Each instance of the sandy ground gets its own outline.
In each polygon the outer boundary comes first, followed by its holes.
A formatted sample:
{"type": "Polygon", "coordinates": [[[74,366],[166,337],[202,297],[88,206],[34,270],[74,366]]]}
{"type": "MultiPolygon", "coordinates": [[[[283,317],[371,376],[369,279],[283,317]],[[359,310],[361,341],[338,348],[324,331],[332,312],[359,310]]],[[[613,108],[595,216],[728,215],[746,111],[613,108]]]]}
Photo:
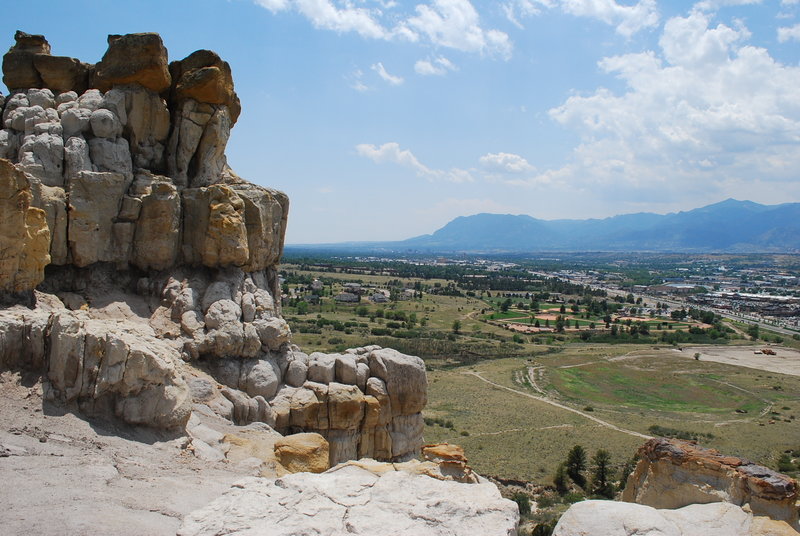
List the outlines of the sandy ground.
{"type": "Polygon", "coordinates": [[[694,353],[701,353],[700,359],[710,361],[746,367],[766,371],[796,376],[800,376],[800,354],[797,350],[780,347],[770,347],[778,354],[774,356],[753,353],[767,347],[763,345],[758,346],[713,346],[683,347],[682,351],[674,350],[685,357],[693,359],[694,353]]]}
{"type": "MultiPolygon", "coordinates": [[[[4,372],[0,378],[0,500],[3,512],[0,518],[0,532],[3,536],[22,535],[102,535],[129,536],[174,535],[183,516],[216,498],[242,477],[260,473],[251,460],[235,463],[224,461],[203,461],[193,454],[186,437],[160,434],[150,430],[119,426],[112,423],[87,420],[42,402],[40,385],[21,386],[14,375],[4,372]]],[[[224,433],[243,429],[203,416],[204,423],[224,433]]]]}

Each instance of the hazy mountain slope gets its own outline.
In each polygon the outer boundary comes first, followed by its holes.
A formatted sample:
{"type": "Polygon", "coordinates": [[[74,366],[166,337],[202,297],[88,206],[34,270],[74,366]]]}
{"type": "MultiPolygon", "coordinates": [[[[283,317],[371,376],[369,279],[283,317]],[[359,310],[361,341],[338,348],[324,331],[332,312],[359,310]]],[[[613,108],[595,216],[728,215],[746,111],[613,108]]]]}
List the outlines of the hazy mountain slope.
{"type": "Polygon", "coordinates": [[[662,215],[647,213],[622,215],[599,220],[541,220],[525,215],[480,214],[456,218],[434,233],[395,243],[399,247],[406,249],[457,251],[612,250],[626,251],[637,250],[668,251],[795,251],[800,249],[800,202],[769,206],[747,201],[728,200],[689,211],[662,215]]]}

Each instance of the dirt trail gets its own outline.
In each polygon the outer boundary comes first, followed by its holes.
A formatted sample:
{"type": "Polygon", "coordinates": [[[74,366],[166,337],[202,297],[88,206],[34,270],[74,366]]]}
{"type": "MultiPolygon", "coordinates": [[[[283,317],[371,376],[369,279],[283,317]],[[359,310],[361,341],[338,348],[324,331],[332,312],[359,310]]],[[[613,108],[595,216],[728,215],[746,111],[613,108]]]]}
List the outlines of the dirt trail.
{"type": "Polygon", "coordinates": [[[604,427],[618,432],[627,434],[636,437],[649,440],[652,436],[629,430],[622,428],[602,420],[579,410],[575,409],[542,396],[538,396],[501,385],[485,378],[479,373],[470,371],[466,371],[461,374],[474,376],[482,381],[495,387],[501,389],[548,404],[579,415],[604,427]]]}

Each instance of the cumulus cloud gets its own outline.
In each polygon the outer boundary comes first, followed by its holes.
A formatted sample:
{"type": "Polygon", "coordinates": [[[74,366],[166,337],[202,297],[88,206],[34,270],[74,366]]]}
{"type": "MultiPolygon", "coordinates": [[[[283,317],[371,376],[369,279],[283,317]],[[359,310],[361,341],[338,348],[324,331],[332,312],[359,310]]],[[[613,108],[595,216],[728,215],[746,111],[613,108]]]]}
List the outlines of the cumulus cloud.
{"type": "Polygon", "coordinates": [[[481,166],[490,171],[504,173],[516,174],[533,172],[535,169],[524,157],[514,154],[513,153],[489,153],[479,158],[481,166]]]}
{"type": "Polygon", "coordinates": [[[443,170],[432,169],[421,163],[411,151],[406,149],[401,149],[399,144],[395,142],[389,142],[379,146],[368,144],[360,144],[355,147],[357,154],[370,159],[376,163],[394,163],[412,169],[417,175],[430,181],[440,180],[459,183],[464,182],[470,182],[475,181],[469,171],[456,168],[447,171],[443,170]]]}
{"type": "Polygon", "coordinates": [[[624,5],[612,0],[515,0],[503,4],[502,8],[508,20],[520,28],[523,27],[519,19],[541,14],[543,8],[552,9],[559,9],[564,12],[575,16],[593,18],[615,27],[616,31],[627,38],[644,29],[654,27],[658,24],[659,16],[656,0],[640,0],[632,5],[624,5]]]}
{"type": "Polygon", "coordinates": [[[587,96],[574,95],[549,112],[553,119],[580,134],[583,140],[573,153],[573,161],[562,169],[546,172],[539,178],[567,176],[575,183],[618,186],[624,184],[643,195],[689,195],[701,188],[719,195],[748,195],[745,185],[757,178],[763,181],[796,181],[796,167],[800,162],[800,68],[777,63],[766,50],[746,44],[750,34],[745,27],[732,28],[723,24],[712,25],[710,13],[695,10],[684,17],[675,17],[666,23],[660,41],[660,53],[648,52],[605,58],[598,63],[602,70],[619,78],[627,87],[620,95],[602,88],[587,96]]]}
{"type": "Polygon", "coordinates": [[[274,13],[293,10],[307,18],[316,28],[335,31],[341,33],[354,32],[365,38],[385,40],[402,40],[410,42],[424,41],[436,46],[506,58],[510,57],[513,47],[508,35],[500,30],[483,28],[480,18],[470,0],[433,0],[429,3],[419,3],[412,12],[401,13],[398,2],[379,0],[362,0],[358,6],[348,0],[254,0],[255,3],[274,13]]]}
{"type": "Polygon", "coordinates": [[[800,41],[800,24],[797,24],[791,27],[784,27],[778,28],[778,38],[779,42],[783,43],[789,41],[800,41]]]}
{"type": "Polygon", "coordinates": [[[392,75],[387,72],[382,63],[378,62],[370,67],[374,71],[385,81],[391,85],[401,85],[404,81],[403,77],[392,75]]]}
{"type": "Polygon", "coordinates": [[[511,56],[512,45],[508,35],[500,30],[486,30],[481,27],[479,15],[469,0],[434,0],[430,5],[422,4],[416,6],[416,15],[406,20],[403,24],[415,32],[426,37],[435,45],[459,50],[467,52],[478,52],[507,58],[511,56]]]}
{"type": "Polygon", "coordinates": [[[456,67],[451,61],[444,57],[441,56],[433,59],[418,60],[413,67],[417,73],[424,76],[431,76],[429,75],[441,76],[445,75],[448,71],[454,71],[458,69],[456,67]]]}

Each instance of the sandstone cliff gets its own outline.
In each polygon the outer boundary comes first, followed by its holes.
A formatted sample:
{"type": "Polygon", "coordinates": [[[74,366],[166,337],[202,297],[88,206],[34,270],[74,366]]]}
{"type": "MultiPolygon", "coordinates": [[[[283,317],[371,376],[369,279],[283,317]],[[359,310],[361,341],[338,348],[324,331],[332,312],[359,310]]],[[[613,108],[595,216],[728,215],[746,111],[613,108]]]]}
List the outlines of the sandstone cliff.
{"type": "Polygon", "coordinates": [[[622,499],[658,508],[678,508],[692,504],[727,502],[746,508],[754,514],[785,521],[798,529],[798,484],[793,479],[742,458],[724,455],[713,449],[707,449],[690,442],[674,439],[655,438],[646,442],[639,450],[640,460],[635,470],[629,477],[622,499]]]}
{"type": "Polygon", "coordinates": [[[206,408],[239,424],[262,421],[282,433],[317,431],[330,441],[330,463],[366,456],[392,461],[417,455],[422,442],[422,409],[426,402],[426,382],[423,361],[388,349],[365,347],[338,354],[304,353],[291,343],[291,332],[280,314],[277,264],[282,253],[289,203],[284,193],[245,182],[227,164],[224,148],[241,110],[229,65],[212,52],[201,50],[171,63],[160,37],[153,33],[108,36],[108,51],[96,65],[54,55],[45,37],[16,32],[15,44],[3,58],[3,80],[11,93],[0,100],[0,304],[0,367],[43,377],[47,399],[88,413],[113,416],[127,423],[183,429],[193,408],[206,408]]]}

